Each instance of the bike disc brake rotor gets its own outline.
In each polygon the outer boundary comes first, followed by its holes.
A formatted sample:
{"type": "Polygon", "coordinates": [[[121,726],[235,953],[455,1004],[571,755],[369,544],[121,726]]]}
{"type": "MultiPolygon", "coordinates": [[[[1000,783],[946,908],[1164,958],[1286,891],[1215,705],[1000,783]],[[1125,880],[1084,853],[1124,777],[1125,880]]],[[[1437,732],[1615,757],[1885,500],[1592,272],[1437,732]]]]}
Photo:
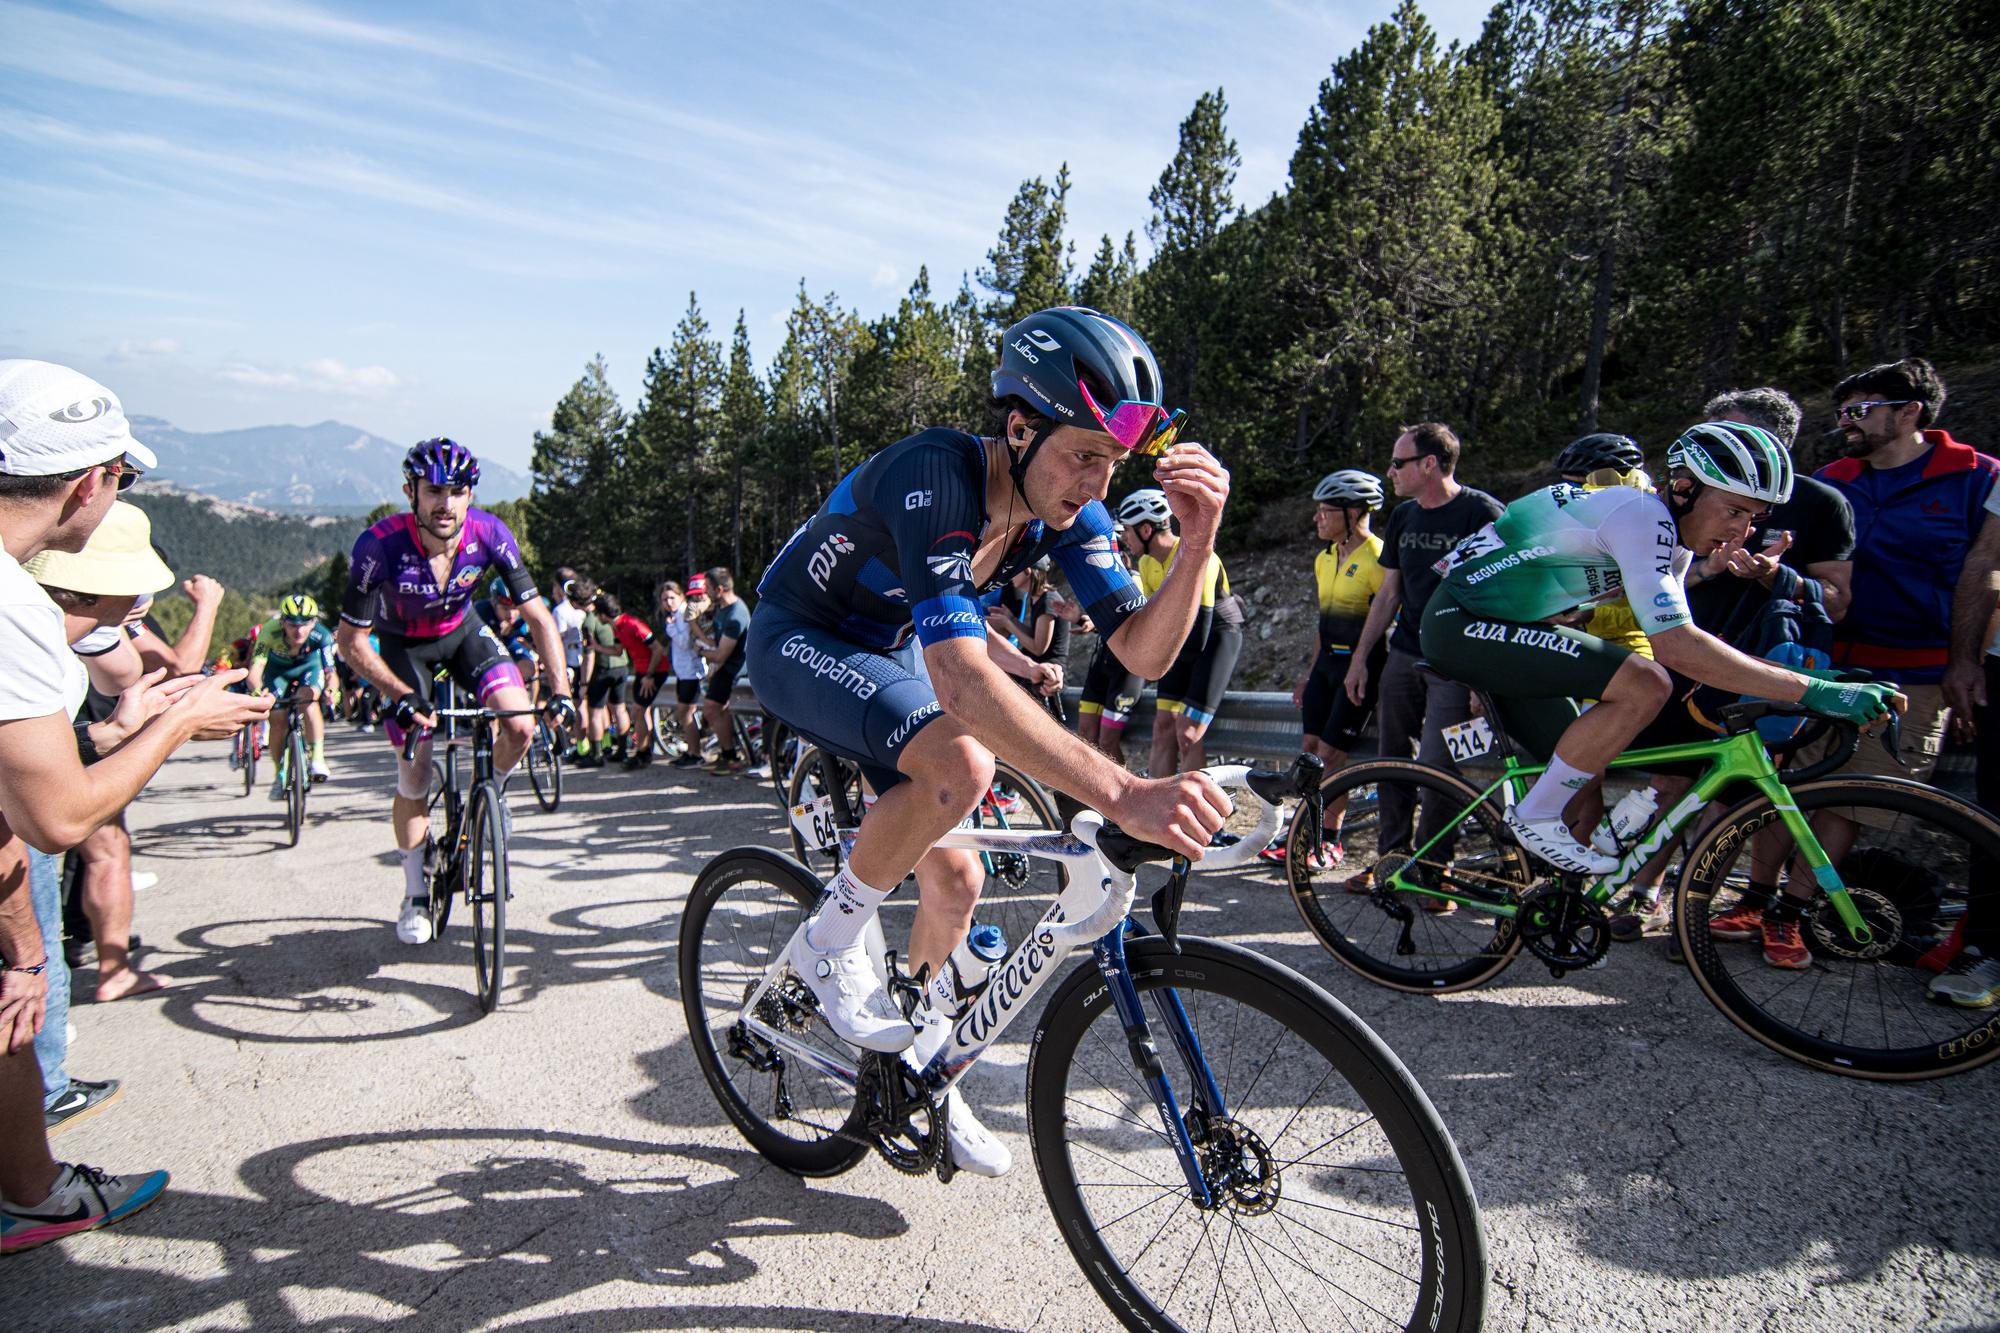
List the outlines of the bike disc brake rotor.
{"type": "Polygon", "coordinates": [[[1883,894],[1867,888],[1850,887],[1848,891],[1852,901],[1872,935],[1865,944],[1855,941],[1829,898],[1821,896],[1807,912],[1806,923],[1814,951],[1850,960],[1870,961],[1884,957],[1900,942],[1903,932],[1903,918],[1900,908],[1883,894]]]}
{"type": "Polygon", "coordinates": [[[934,1097],[899,1055],[872,1054],[866,1059],[861,1073],[860,1092],[872,1105],[866,1127],[867,1141],[896,1171],[912,1175],[929,1174],[938,1164],[944,1149],[944,1117],[934,1097]]]}
{"type": "Polygon", "coordinates": [[[1221,1204],[1242,1215],[1260,1215],[1274,1210],[1282,1198],[1282,1174],[1269,1148],[1253,1130],[1233,1119],[1217,1116],[1189,1128],[1202,1130],[1196,1144],[1204,1178],[1213,1197],[1221,1204]]]}
{"type": "Polygon", "coordinates": [[[1553,968],[1568,970],[1584,968],[1605,956],[1611,944],[1609,916],[1602,906],[1561,885],[1547,885],[1531,892],[1522,899],[1515,920],[1515,929],[1530,952],[1553,968]]]}
{"type": "Polygon", "coordinates": [[[1023,855],[1008,853],[991,854],[992,876],[1010,889],[1019,890],[1025,887],[1029,880],[1031,869],[1029,858],[1023,855]]]}

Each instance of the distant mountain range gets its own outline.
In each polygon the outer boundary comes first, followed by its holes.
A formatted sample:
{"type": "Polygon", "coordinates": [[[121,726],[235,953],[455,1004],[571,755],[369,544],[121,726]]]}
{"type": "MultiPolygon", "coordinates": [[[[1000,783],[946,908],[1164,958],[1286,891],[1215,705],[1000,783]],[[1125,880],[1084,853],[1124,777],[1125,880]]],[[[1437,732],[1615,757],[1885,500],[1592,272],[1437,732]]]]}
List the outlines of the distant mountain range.
{"type": "Polygon", "coordinates": [[[267,589],[293,580],[335,554],[347,552],[362,527],[359,519],[283,514],[175,487],[170,481],[147,478],[127,496],[151,518],[154,544],[181,578],[204,572],[239,590],[267,589]]]}
{"type": "MultiPolygon", "coordinates": [[[[275,425],[206,433],[185,431],[157,418],[136,415],[130,419],[134,435],[159,455],[158,478],[176,488],[278,511],[321,513],[363,512],[384,501],[402,503],[400,465],[408,446],[332,420],[309,426],[275,425]]],[[[526,496],[530,479],[497,463],[482,459],[478,499],[484,503],[526,496]]]]}

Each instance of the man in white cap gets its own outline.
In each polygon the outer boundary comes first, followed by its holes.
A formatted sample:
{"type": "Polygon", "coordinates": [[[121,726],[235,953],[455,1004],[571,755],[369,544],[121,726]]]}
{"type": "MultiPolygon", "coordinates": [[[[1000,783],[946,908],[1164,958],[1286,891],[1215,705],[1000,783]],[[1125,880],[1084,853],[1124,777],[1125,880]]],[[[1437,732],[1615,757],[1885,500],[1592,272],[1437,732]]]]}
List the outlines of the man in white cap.
{"type": "MultiPolygon", "coordinates": [[[[111,722],[121,697],[147,670],[125,624],[136,601],[173,585],[174,574],[151,545],[151,524],[139,507],[121,501],[114,504],[81,553],[45,551],[22,564],[64,612],[73,652],[85,661],[91,687],[77,719],[87,723],[111,722]]],[[[96,1000],[109,1001],[161,988],[163,981],[130,965],[133,886],[130,839],[122,811],[70,851],[66,874],[77,874],[81,917],[71,935],[86,934],[97,946],[96,1000]]],[[[51,994],[46,1031],[57,1022],[58,996],[51,994]]],[[[81,948],[80,940],[72,938],[70,948],[81,948]]]]}
{"type": "Polygon", "coordinates": [[[120,721],[82,729],[71,723],[86,688],[85,670],[70,650],[63,614],[18,563],[46,550],[81,551],[121,490],[157,459],[132,437],[118,399],[107,388],[69,368],[37,360],[0,359],[0,680],[0,972],[0,1254],[11,1253],[122,1219],[157,1199],[166,1184],[166,1172],[120,1178],[88,1166],[57,1163],[47,1150],[50,1117],[63,1112],[58,1128],[95,1107],[65,1085],[45,1109],[43,1072],[28,1052],[44,1021],[49,975],[67,983],[59,949],[49,949],[39,922],[60,918],[49,854],[73,846],[125,807],[175,747],[203,731],[236,726],[269,710],[265,702],[224,692],[243,672],[165,683],[149,676],[120,721]],[[85,768],[81,755],[101,748],[102,761],[85,768]],[[31,867],[25,842],[40,853],[31,867]]]}

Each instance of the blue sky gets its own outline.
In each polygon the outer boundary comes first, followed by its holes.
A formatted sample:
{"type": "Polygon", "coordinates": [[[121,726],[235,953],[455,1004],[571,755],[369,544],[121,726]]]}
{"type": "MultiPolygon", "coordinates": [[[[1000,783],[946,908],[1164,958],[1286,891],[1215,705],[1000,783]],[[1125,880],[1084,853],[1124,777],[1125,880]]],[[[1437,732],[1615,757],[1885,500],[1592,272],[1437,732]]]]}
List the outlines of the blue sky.
{"type": "MultiPolygon", "coordinates": [[[[1081,263],[1104,233],[1143,232],[1147,193],[1173,151],[1178,125],[1201,90],[1223,86],[1244,160],[1236,197],[1255,204],[1282,185],[1297,131],[1331,63],[1392,9],[1391,0],[1074,4],[1058,19],[1052,9],[960,4],[502,3],[313,5],[282,0],[127,0],[60,6],[0,1],[0,353],[65,361],[104,379],[132,410],[199,430],[337,418],[400,440],[447,432],[508,464],[525,466],[532,434],[593,352],[603,352],[628,408],[638,391],[645,353],[668,340],[692,289],[720,336],[743,307],[760,365],[776,347],[799,280],[870,315],[893,306],[923,263],[944,292],[979,265],[1021,180],[1071,164],[1071,225],[1081,263]]],[[[1475,36],[1486,2],[1434,0],[1424,7],[1444,39],[1475,36]]]]}

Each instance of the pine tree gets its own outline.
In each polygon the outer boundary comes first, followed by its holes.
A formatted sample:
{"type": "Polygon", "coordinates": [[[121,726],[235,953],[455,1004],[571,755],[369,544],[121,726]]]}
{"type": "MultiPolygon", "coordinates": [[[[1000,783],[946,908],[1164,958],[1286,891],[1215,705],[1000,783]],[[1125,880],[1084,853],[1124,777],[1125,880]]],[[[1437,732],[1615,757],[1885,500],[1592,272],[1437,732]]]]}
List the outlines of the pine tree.
{"type": "MultiPolygon", "coordinates": [[[[746,485],[762,461],[766,445],[767,404],[764,389],[755,371],[744,312],[739,308],[720,399],[719,454],[728,461],[731,476],[730,565],[740,576],[744,571],[744,541],[746,485]]],[[[770,503],[770,489],[762,487],[765,503],[770,503]]]]}
{"type": "Polygon", "coordinates": [[[978,272],[978,281],[994,295],[982,311],[996,333],[1039,309],[1071,302],[1073,247],[1065,241],[1070,174],[1066,162],[1060,167],[1053,187],[1038,176],[1023,182],[1007,209],[997,243],[987,256],[987,266],[978,272]]]}
{"type": "Polygon", "coordinates": [[[1122,248],[1114,249],[1111,237],[1105,234],[1087,272],[1077,286],[1076,299],[1079,304],[1095,309],[1129,324],[1136,322],[1135,304],[1140,267],[1133,233],[1128,232],[1122,248]]]}
{"type": "Polygon", "coordinates": [[[1232,190],[1241,157],[1225,126],[1227,103],[1222,89],[1202,93],[1180,127],[1178,149],[1149,195],[1153,212],[1145,228],[1157,251],[1146,275],[1138,308],[1144,331],[1161,365],[1165,401],[1199,412],[1202,403],[1198,383],[1205,332],[1224,272],[1215,264],[1217,241],[1236,210],[1232,190]]]}
{"type": "Polygon", "coordinates": [[[629,596],[647,595],[671,559],[687,569],[700,568],[700,514],[714,499],[709,471],[715,444],[723,382],[721,350],[714,342],[694,292],[666,351],[655,349],[648,362],[644,395],[633,415],[629,498],[619,549],[621,581],[629,596]]]}
{"type": "Polygon", "coordinates": [[[527,501],[528,535],[535,546],[552,560],[586,569],[603,569],[612,550],[612,519],[618,508],[618,475],[622,470],[626,418],[608,381],[608,370],[601,354],[589,362],[583,375],[555,406],[549,430],[535,433],[531,467],[534,486],[527,501]]]}

